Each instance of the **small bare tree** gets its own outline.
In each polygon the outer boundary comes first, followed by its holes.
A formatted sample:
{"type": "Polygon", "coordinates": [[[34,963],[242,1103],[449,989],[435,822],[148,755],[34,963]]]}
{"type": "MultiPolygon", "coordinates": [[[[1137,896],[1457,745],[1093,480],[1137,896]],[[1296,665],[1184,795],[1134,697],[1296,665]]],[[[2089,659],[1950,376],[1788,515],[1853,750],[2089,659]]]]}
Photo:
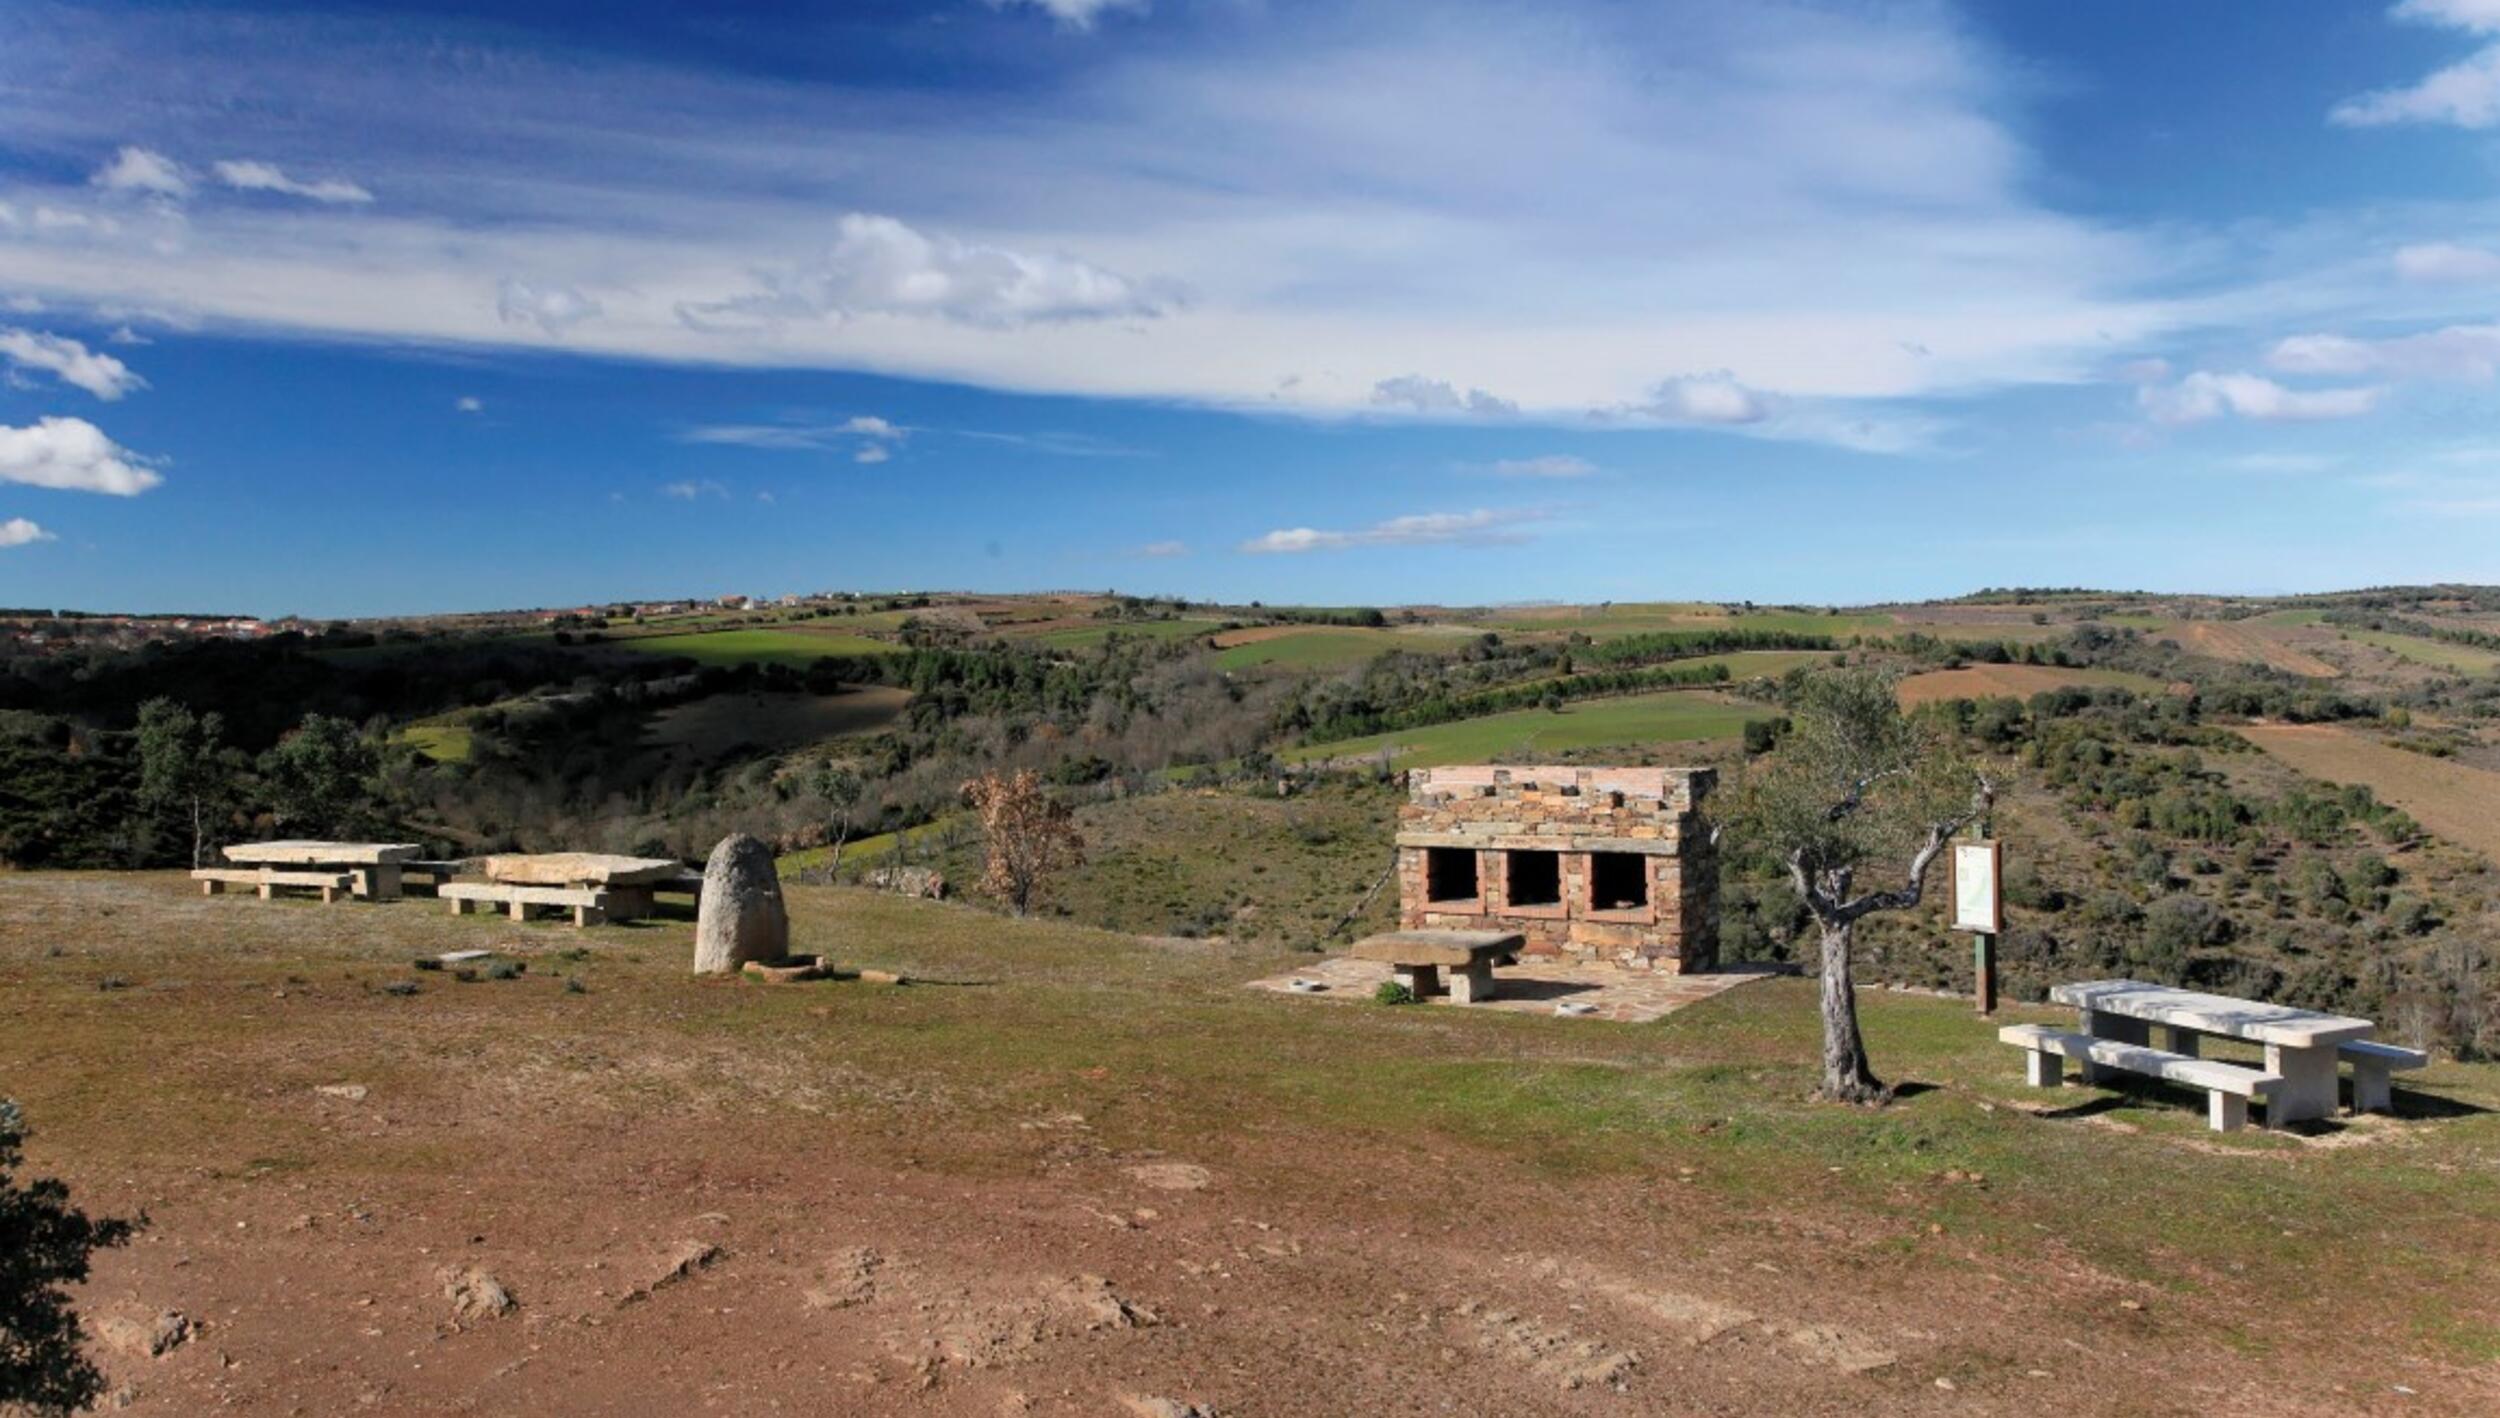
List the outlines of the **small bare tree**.
{"type": "Polygon", "coordinates": [[[1935,723],[1906,716],[1898,705],[1894,675],[1856,668],[1820,674],[1806,679],[1794,707],[1794,727],[1739,793],[1738,831],[1779,862],[1819,927],[1824,1096],[1839,1101],[1876,1104],[1889,1096],[1868,1062],[1855,1007],[1852,955],[1855,924],[1872,913],[1918,906],[1928,872],[1953,835],[1985,812],[1993,799],[1993,784],[1935,723]],[[1883,860],[1904,862],[1901,878],[1878,890],[1865,890],[1860,874],[1883,860]]]}
{"type": "Polygon", "coordinates": [[[985,841],[986,863],[982,889],[1007,903],[1015,915],[1026,915],[1049,876],[1066,867],[1083,864],[1085,844],[1066,805],[1048,795],[1035,772],[1025,768],[1007,776],[993,772],[965,783],[963,795],[979,817],[985,841]]]}
{"type": "Polygon", "coordinates": [[[810,787],[826,803],[828,856],[823,879],[829,883],[837,880],[842,854],[855,827],[854,816],[866,792],[865,780],[841,760],[829,757],[817,763],[810,777],[810,787]]]}

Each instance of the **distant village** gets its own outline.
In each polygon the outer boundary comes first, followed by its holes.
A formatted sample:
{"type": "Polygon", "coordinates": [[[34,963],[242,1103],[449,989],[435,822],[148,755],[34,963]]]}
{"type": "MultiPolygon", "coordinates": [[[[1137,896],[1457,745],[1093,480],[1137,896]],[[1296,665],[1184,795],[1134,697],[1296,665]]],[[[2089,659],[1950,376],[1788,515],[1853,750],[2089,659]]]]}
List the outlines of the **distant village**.
{"type": "Polygon", "coordinates": [[[481,630],[520,625],[548,627],[592,626],[721,613],[787,609],[856,607],[862,598],[854,593],[819,592],[771,596],[728,594],[715,597],[605,603],[570,607],[344,621],[288,616],[269,619],[245,615],[205,614],[132,614],[34,608],[0,608],[0,650],[37,656],[74,650],[135,649],[150,644],[217,639],[254,640],[287,633],[315,634],[346,629],[420,631],[481,630]]]}

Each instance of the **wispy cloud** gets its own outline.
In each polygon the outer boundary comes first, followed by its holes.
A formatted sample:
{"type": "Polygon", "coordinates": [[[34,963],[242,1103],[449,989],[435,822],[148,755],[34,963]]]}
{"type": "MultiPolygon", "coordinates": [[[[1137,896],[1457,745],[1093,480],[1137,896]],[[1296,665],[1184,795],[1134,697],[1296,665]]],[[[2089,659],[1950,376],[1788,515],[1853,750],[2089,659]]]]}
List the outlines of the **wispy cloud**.
{"type": "Polygon", "coordinates": [[[1077,31],[1090,30],[1101,16],[1115,12],[1146,13],[1150,7],[1150,0],[987,0],[992,8],[1004,10],[1023,8],[1044,12],[1062,28],[1077,31]]]}
{"type": "Polygon", "coordinates": [[[1185,556],[1189,552],[1186,543],[1178,540],[1161,540],[1148,543],[1137,549],[1137,555],[1154,559],[1167,559],[1185,556]]]}
{"type": "Polygon", "coordinates": [[[2399,277],[2408,282],[2425,285],[2476,285],[2500,282],[2500,253],[2450,242],[2431,242],[2402,246],[2394,253],[2392,264],[2399,277]]]}
{"type": "Polygon", "coordinates": [[[182,166],[162,153],[136,146],[126,146],[119,149],[113,158],[93,174],[90,180],[94,186],[111,191],[135,192],[175,198],[187,197],[192,187],[191,178],[182,166]]]}
{"type": "Polygon", "coordinates": [[[454,401],[455,411],[472,414],[481,413],[484,407],[482,400],[475,396],[460,396],[454,401]]]}
{"type": "Polygon", "coordinates": [[[2311,334],[2289,337],[2276,343],[2267,353],[2268,366],[2287,373],[2333,376],[2387,375],[2398,378],[2488,383],[2500,370],[2500,324],[2454,325],[2410,335],[2380,339],[2360,339],[2331,334],[2311,334]]]}
{"type": "Polygon", "coordinates": [[[2205,422],[2228,414],[2259,421],[2315,421],[2357,417],[2376,409],[2385,391],[2377,386],[2301,390],[2289,388],[2273,380],[2244,372],[2215,372],[2199,370],[2170,386],[2144,385],[2137,390],[2139,404],[2156,422],[2177,425],[2205,422]]]}
{"type": "Polygon", "coordinates": [[[1449,382],[1409,374],[1380,380],[1372,388],[1371,403],[1378,407],[1404,409],[1426,414],[1465,414],[1485,416],[1515,415],[1520,411],[1517,404],[1480,388],[1470,388],[1462,392],[1449,382]]]}
{"type": "Polygon", "coordinates": [[[1355,530],[1324,530],[1305,527],[1274,530],[1240,545],[1239,551],[1255,554],[1288,554],[1368,548],[1460,544],[1478,545],[1516,543],[1530,540],[1527,526],[1552,519],[1551,511],[1536,508],[1478,509],[1471,511],[1407,515],[1389,519],[1355,530]]]}
{"type": "Polygon", "coordinates": [[[664,484],[658,489],[661,495],[671,499],[692,502],[704,497],[727,498],[729,494],[727,486],[715,480],[706,479],[702,480],[681,480],[664,484]]]}
{"type": "Polygon", "coordinates": [[[0,522],[0,548],[11,548],[42,542],[57,540],[56,536],[33,521],[20,517],[14,517],[0,522]]]}
{"type": "Polygon", "coordinates": [[[91,350],[77,339],[11,327],[0,327],[0,358],[17,368],[50,372],[63,383],[82,389],[102,400],[114,402],[133,390],[145,387],[146,382],[113,355],[91,350]]]}
{"type": "MultiPolygon", "coordinates": [[[[2500,121],[2500,45],[2490,45],[2459,62],[2437,70],[2415,83],[2372,92],[2338,103],[2330,112],[2330,121],[2344,126],[2369,127],[2408,123],[2438,123],[2473,129],[2487,128],[2500,121]]],[[[2482,36],[2500,34],[2500,7],[2487,0],[2402,0],[2388,11],[2393,18],[2459,29],[2482,36]]]]}
{"type": "Polygon", "coordinates": [[[45,417],[27,427],[0,426],[0,481],[52,489],[134,496],[162,484],[163,479],[148,460],[115,443],[92,423],[72,417],[45,417]]]}
{"type": "Polygon", "coordinates": [[[374,200],[372,193],[361,185],[341,179],[325,179],[307,182],[292,178],[275,164],[249,160],[226,160],[213,163],[212,171],[219,182],[236,190],[281,194],[328,204],[368,204],[374,200]]]}

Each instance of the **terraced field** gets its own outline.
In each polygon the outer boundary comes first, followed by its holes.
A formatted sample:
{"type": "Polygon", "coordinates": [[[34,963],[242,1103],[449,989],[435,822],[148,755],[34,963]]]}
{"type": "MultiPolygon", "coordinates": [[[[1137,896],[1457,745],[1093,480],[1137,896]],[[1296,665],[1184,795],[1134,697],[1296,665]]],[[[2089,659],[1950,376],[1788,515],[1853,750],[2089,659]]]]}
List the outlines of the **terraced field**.
{"type": "Polygon", "coordinates": [[[1532,752],[1545,753],[1612,745],[1642,745],[1736,738],[1748,719],[1769,718],[1773,711],[1708,691],[1670,691],[1615,699],[1583,701],[1558,712],[1530,709],[1290,750],[1284,755],[1292,760],[1368,759],[1387,751],[1393,766],[1400,768],[1498,760],[1532,752]]]}
{"type": "Polygon", "coordinates": [[[1059,648],[1088,648],[1102,644],[1115,635],[1145,639],[1180,639],[1205,634],[1219,629],[1222,622],[1213,620],[1185,619],[1104,622],[1087,625],[1061,626],[1024,635],[1002,628],[1001,633],[1033,643],[1059,648]]]}
{"type": "Polygon", "coordinates": [[[705,665],[778,664],[801,670],[825,656],[896,653],[898,646],[837,629],[792,626],[615,638],[602,642],[603,646],[632,653],[686,657],[705,665]]]}
{"type": "Polygon", "coordinates": [[[2346,639],[2386,650],[2408,661],[2465,674],[2485,674],[2500,666],[2500,654],[2474,647],[2399,633],[2353,629],[2341,632],[2346,639]]]}
{"type": "Polygon", "coordinates": [[[1467,627],[1370,628],[1343,626],[1260,626],[1229,632],[1215,637],[1217,667],[1232,672],[1271,665],[1298,669],[1323,669],[1357,665],[1387,651],[1401,649],[1425,652],[1447,649],[1479,632],[1467,627]]]}
{"type": "Polygon", "coordinates": [[[2293,674],[2313,678],[2332,678],[2341,675],[2340,668],[2298,645],[2286,632],[2297,632],[2301,627],[2246,621],[2195,621],[2178,624],[2168,635],[2189,650],[2218,659],[2265,665],[2293,674]]]}

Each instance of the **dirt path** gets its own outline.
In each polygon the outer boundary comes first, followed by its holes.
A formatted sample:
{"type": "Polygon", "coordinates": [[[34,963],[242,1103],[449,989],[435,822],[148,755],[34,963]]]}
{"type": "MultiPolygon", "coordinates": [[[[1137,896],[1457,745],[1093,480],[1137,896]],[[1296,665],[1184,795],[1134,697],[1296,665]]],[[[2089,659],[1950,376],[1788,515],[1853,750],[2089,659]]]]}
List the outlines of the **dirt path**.
{"type": "Polygon", "coordinates": [[[2380,799],[2398,806],[2436,834],[2500,862],[2500,773],[2393,748],[2339,725],[2253,725],[2241,730],[2243,735],[2300,772],[2326,781],[2367,785],[2380,799]]]}

